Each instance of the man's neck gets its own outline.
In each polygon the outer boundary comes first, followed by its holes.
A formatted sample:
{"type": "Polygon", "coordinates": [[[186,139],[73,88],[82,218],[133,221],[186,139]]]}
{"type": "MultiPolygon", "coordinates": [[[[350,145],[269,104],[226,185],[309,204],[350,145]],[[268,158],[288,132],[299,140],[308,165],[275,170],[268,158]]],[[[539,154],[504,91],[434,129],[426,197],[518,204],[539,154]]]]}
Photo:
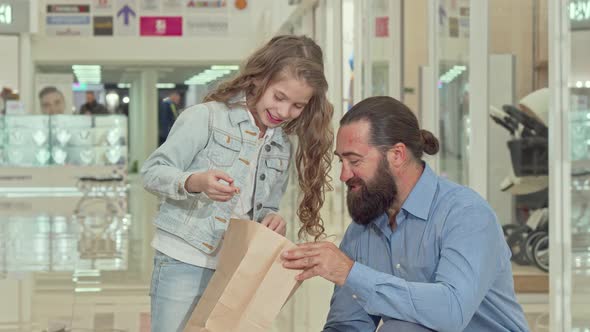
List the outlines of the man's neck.
{"type": "Polygon", "coordinates": [[[419,180],[424,170],[425,165],[421,162],[415,163],[416,162],[411,162],[394,175],[398,192],[397,197],[387,213],[389,217],[390,225],[394,231],[397,225],[396,223],[396,217],[407,198],[419,180]]]}
{"type": "Polygon", "coordinates": [[[387,214],[389,218],[389,224],[393,232],[394,231],[396,230],[397,224],[396,219],[399,209],[392,207],[387,212],[387,214]]]}

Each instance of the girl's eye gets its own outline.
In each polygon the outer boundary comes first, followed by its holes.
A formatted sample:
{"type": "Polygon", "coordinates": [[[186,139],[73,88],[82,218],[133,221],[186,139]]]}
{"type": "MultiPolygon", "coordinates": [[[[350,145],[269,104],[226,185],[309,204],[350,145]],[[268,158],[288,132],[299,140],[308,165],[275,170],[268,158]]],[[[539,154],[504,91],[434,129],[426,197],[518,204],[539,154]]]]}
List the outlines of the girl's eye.
{"type": "Polygon", "coordinates": [[[283,99],[276,95],[274,95],[275,100],[280,101],[284,100],[283,99]]]}
{"type": "Polygon", "coordinates": [[[299,104],[295,104],[295,108],[300,109],[302,109],[306,106],[299,104]]]}

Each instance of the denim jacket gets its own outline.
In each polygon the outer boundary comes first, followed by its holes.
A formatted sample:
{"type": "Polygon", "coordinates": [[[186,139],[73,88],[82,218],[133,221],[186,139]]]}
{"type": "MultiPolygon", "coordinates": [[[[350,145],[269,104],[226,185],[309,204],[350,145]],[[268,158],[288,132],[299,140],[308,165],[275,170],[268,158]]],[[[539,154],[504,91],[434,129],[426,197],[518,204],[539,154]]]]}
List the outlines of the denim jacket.
{"type": "Polygon", "coordinates": [[[288,169],[291,151],[291,145],[289,139],[281,128],[276,128],[269,142],[263,146],[259,156],[256,144],[260,130],[251,123],[246,109],[240,106],[229,108],[223,103],[209,102],[190,107],[183,111],[175,122],[166,141],[146,160],[141,169],[141,174],[145,189],[165,199],[154,221],[156,227],[181,238],[202,251],[209,254],[215,251],[228,225],[230,218],[238,199],[238,194],[226,202],[217,202],[210,199],[204,194],[187,192],[184,185],[188,177],[193,173],[216,169],[226,172],[234,181],[234,185],[240,189],[250,173],[248,168],[251,160],[258,158],[257,168],[254,186],[252,220],[261,221],[268,212],[277,212],[288,181],[288,169]]]}

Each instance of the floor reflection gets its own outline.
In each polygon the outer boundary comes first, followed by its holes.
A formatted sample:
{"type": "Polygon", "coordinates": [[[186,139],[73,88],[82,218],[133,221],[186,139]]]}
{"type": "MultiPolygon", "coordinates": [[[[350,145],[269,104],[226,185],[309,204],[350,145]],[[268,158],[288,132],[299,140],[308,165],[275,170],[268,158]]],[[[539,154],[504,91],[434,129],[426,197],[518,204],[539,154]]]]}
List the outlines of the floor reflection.
{"type": "Polygon", "coordinates": [[[152,266],[152,251],[149,245],[152,233],[151,219],[157,207],[157,201],[134,184],[128,187],[107,188],[100,186],[89,188],[79,193],[55,194],[38,197],[34,193],[2,194],[0,198],[0,290],[2,297],[0,304],[0,331],[149,331],[149,284],[152,266]]]}
{"type": "MultiPolygon", "coordinates": [[[[130,177],[130,186],[113,190],[87,190],[85,195],[81,193],[40,197],[24,193],[0,195],[0,331],[150,331],[149,291],[153,260],[153,250],[150,245],[153,234],[152,220],[158,208],[158,200],[139,186],[136,178],[130,177]]],[[[323,279],[315,279],[305,283],[282,310],[273,327],[273,332],[320,331],[325,320],[333,285],[323,279]]],[[[348,221],[331,203],[325,219],[328,233],[341,234],[348,221]]],[[[287,220],[295,219],[296,191],[285,196],[281,210],[287,220]]],[[[574,269],[576,290],[587,290],[587,269],[574,269]]],[[[578,297],[579,302],[573,317],[588,317],[587,297],[578,297]]],[[[590,267],[588,256],[574,256],[574,264],[590,267]]],[[[533,331],[541,315],[527,315],[533,331]]],[[[297,224],[289,224],[290,239],[295,240],[297,224]]],[[[329,238],[337,242],[338,236],[329,238]]]]}

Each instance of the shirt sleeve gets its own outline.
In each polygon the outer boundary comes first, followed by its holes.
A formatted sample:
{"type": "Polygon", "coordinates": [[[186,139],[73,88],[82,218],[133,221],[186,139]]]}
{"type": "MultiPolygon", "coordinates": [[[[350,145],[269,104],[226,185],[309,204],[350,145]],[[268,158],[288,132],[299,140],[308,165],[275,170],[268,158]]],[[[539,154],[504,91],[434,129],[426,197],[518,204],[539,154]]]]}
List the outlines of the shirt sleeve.
{"type": "MultiPolygon", "coordinates": [[[[323,330],[325,332],[340,332],[344,331],[351,332],[360,332],[375,331],[380,320],[380,316],[373,316],[368,314],[362,306],[355,298],[356,296],[350,287],[343,287],[335,286],[326,323],[323,330]]],[[[354,260],[355,258],[350,249],[353,245],[349,236],[350,226],[341,243],[340,248],[347,256],[354,260]]]]}
{"type": "Polygon", "coordinates": [[[188,169],[199,152],[205,148],[209,137],[209,109],[203,104],[184,110],[175,122],[166,141],[148,157],[144,163],[140,172],[142,177],[145,189],[157,195],[176,200],[184,200],[191,195],[185,188],[185,182],[192,173],[188,169]]]}
{"type": "Polygon", "coordinates": [[[460,331],[464,330],[491,287],[502,264],[505,260],[504,241],[494,213],[487,207],[482,205],[456,209],[450,212],[443,228],[439,265],[435,272],[435,279],[433,283],[409,282],[395,276],[377,271],[359,263],[355,263],[344,285],[359,306],[369,314],[394,318],[419,324],[438,331],[460,331]]]}

